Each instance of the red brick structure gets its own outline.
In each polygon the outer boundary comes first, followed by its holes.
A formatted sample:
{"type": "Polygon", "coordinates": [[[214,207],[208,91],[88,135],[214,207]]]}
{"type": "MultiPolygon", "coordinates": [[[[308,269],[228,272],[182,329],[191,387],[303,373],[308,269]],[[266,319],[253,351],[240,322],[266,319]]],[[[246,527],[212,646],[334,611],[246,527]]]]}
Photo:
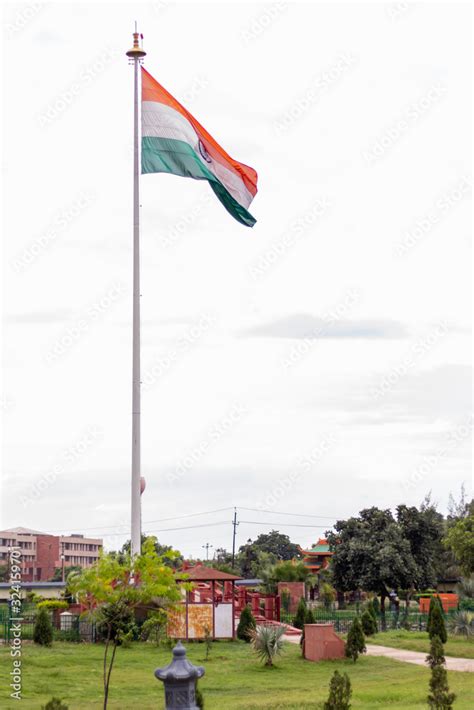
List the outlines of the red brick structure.
{"type": "Polygon", "coordinates": [[[345,654],[345,646],[344,642],[334,631],[334,624],[305,624],[304,653],[305,659],[313,661],[330,660],[344,658],[345,654]]]}
{"type": "MultiPolygon", "coordinates": [[[[36,535],[36,559],[34,563],[35,580],[49,580],[54,576],[55,568],[60,565],[60,553],[59,536],[45,535],[36,535]]],[[[33,580],[33,576],[31,575],[31,581],[33,580]]]]}
{"type": "Polygon", "coordinates": [[[281,598],[282,591],[287,590],[290,595],[289,614],[295,614],[300,600],[302,597],[305,598],[305,582],[278,582],[278,596],[281,598]]]}

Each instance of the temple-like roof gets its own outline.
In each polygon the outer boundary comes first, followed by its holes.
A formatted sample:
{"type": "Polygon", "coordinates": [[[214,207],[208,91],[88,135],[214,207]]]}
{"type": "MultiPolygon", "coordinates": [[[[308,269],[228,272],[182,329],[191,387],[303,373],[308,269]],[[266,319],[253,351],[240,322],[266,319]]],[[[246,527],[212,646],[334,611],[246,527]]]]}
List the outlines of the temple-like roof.
{"type": "Polygon", "coordinates": [[[331,555],[332,553],[329,545],[326,539],[322,538],[318,540],[318,542],[312,545],[310,549],[306,549],[300,548],[302,552],[306,555],[310,556],[315,555],[323,555],[327,554],[331,555]]]}
{"type": "MultiPolygon", "coordinates": [[[[206,567],[202,565],[196,565],[196,566],[181,570],[181,573],[186,576],[186,581],[233,581],[241,579],[241,577],[224,572],[217,569],[206,567]]],[[[180,579],[179,574],[178,572],[178,579],[180,579]]]]}

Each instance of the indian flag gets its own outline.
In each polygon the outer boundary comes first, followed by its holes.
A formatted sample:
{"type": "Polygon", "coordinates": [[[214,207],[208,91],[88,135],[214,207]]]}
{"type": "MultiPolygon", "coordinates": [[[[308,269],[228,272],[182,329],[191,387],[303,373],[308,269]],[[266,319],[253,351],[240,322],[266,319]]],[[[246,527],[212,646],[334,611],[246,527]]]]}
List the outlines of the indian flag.
{"type": "Polygon", "coordinates": [[[257,191],[257,174],[255,170],[233,159],[180,103],[174,99],[142,66],[142,174],[164,172],[191,178],[207,180],[220,201],[233,217],[246,226],[252,226],[257,222],[247,210],[257,191]]]}

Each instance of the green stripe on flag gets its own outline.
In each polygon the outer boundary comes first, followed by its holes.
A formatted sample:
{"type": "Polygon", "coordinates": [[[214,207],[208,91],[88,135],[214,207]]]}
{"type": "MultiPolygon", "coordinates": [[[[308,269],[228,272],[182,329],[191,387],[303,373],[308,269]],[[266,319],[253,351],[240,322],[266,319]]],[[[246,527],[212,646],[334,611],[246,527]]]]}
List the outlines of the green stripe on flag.
{"type": "Polygon", "coordinates": [[[203,163],[189,144],[183,141],[158,137],[144,136],[142,140],[142,174],[163,172],[196,179],[204,179],[209,181],[211,187],[218,198],[230,214],[242,224],[252,227],[257,220],[241,205],[235,199],[215,176],[203,163]]]}

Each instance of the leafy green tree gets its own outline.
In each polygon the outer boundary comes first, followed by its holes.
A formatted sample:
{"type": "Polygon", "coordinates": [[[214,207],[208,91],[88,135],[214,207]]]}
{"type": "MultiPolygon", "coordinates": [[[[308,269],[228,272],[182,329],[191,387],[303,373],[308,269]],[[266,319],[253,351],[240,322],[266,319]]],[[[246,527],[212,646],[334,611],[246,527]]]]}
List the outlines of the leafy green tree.
{"type": "Polygon", "coordinates": [[[468,576],[474,572],[474,502],[471,502],[468,514],[450,526],[443,541],[446,547],[451,550],[459,564],[464,574],[468,576]]]}
{"type": "MultiPolygon", "coordinates": [[[[423,589],[436,585],[438,577],[441,572],[443,549],[442,541],[444,530],[444,523],[442,514],[438,512],[428,494],[418,510],[415,506],[398,505],[397,510],[397,520],[404,538],[409,542],[411,554],[417,567],[417,574],[413,586],[423,589]]],[[[407,607],[410,596],[408,592],[407,597],[407,607]]]]}
{"type": "Polygon", "coordinates": [[[279,533],[279,531],[273,530],[269,533],[260,534],[254,542],[250,538],[245,545],[240,547],[238,559],[241,575],[245,577],[250,577],[252,570],[252,564],[258,561],[258,552],[272,553],[277,560],[290,560],[300,558],[301,554],[298,545],[294,544],[287,535],[279,533]]]}
{"type": "Polygon", "coordinates": [[[53,639],[53,628],[49,614],[46,608],[40,608],[36,615],[33,633],[33,641],[37,644],[45,646],[51,646],[53,639]]]}
{"type": "Polygon", "coordinates": [[[432,640],[435,636],[439,637],[442,643],[446,643],[447,639],[447,634],[445,622],[444,617],[440,603],[434,605],[432,612],[428,630],[429,636],[432,640]]]}
{"type": "Polygon", "coordinates": [[[377,622],[372,614],[367,610],[362,613],[361,619],[361,623],[363,631],[366,636],[370,636],[376,634],[378,629],[377,622]]]}
{"type": "Polygon", "coordinates": [[[307,612],[308,611],[307,606],[305,599],[302,596],[299,602],[297,609],[296,614],[293,620],[293,626],[297,628],[302,630],[306,622],[307,612]]]}
{"type": "Polygon", "coordinates": [[[331,568],[335,589],[346,592],[361,589],[374,592],[381,596],[383,613],[385,600],[392,589],[403,588],[418,588],[419,570],[412,553],[410,542],[405,536],[403,527],[394,519],[390,510],[381,510],[376,507],[360,511],[359,517],[354,517],[344,521],[337,521],[333,530],[326,533],[333,555],[331,559],[331,568]]]}
{"type": "Polygon", "coordinates": [[[345,653],[346,657],[352,658],[353,662],[357,661],[359,655],[366,652],[365,638],[361,624],[358,617],[356,617],[350,626],[346,642],[345,653]]]}
{"type": "MultiPolygon", "coordinates": [[[[69,566],[65,567],[64,571],[64,575],[66,582],[70,574],[80,572],[82,567],[78,565],[69,566]]],[[[62,567],[56,567],[53,575],[49,581],[62,581],[62,567]]]]}
{"type": "Polygon", "coordinates": [[[341,674],[336,670],[333,675],[330,682],[330,690],[328,700],[324,703],[323,710],[349,710],[351,706],[350,703],[350,699],[352,694],[351,683],[349,677],[346,673],[341,674]]]}
{"type": "Polygon", "coordinates": [[[128,632],[124,632],[123,617],[125,610],[132,611],[139,606],[150,606],[159,598],[161,609],[168,610],[181,600],[181,588],[189,588],[190,584],[182,583],[180,588],[169,562],[180,554],[168,549],[162,556],[157,553],[154,540],[148,538],[142,546],[142,554],[132,559],[129,553],[123,552],[121,557],[111,553],[103,553],[96,564],[69,578],[69,586],[78,599],[87,609],[87,616],[101,625],[104,630],[105,643],[103,668],[104,710],[107,706],[111,676],[117,649],[128,632]]]}
{"type": "Polygon", "coordinates": [[[237,638],[241,639],[247,643],[250,643],[251,637],[251,633],[256,627],[256,622],[254,617],[251,611],[250,606],[246,605],[243,609],[240,615],[239,623],[237,629],[237,638]]]}
{"type": "MultiPolygon", "coordinates": [[[[141,549],[144,550],[145,544],[149,544],[148,541],[152,541],[155,552],[157,556],[163,558],[163,564],[171,567],[177,569],[182,566],[184,559],[180,552],[173,549],[172,546],[160,544],[155,536],[141,533],[141,549]]],[[[118,553],[110,553],[116,555],[121,562],[127,560],[130,554],[131,544],[129,539],[123,545],[121,549],[118,553]]]]}

